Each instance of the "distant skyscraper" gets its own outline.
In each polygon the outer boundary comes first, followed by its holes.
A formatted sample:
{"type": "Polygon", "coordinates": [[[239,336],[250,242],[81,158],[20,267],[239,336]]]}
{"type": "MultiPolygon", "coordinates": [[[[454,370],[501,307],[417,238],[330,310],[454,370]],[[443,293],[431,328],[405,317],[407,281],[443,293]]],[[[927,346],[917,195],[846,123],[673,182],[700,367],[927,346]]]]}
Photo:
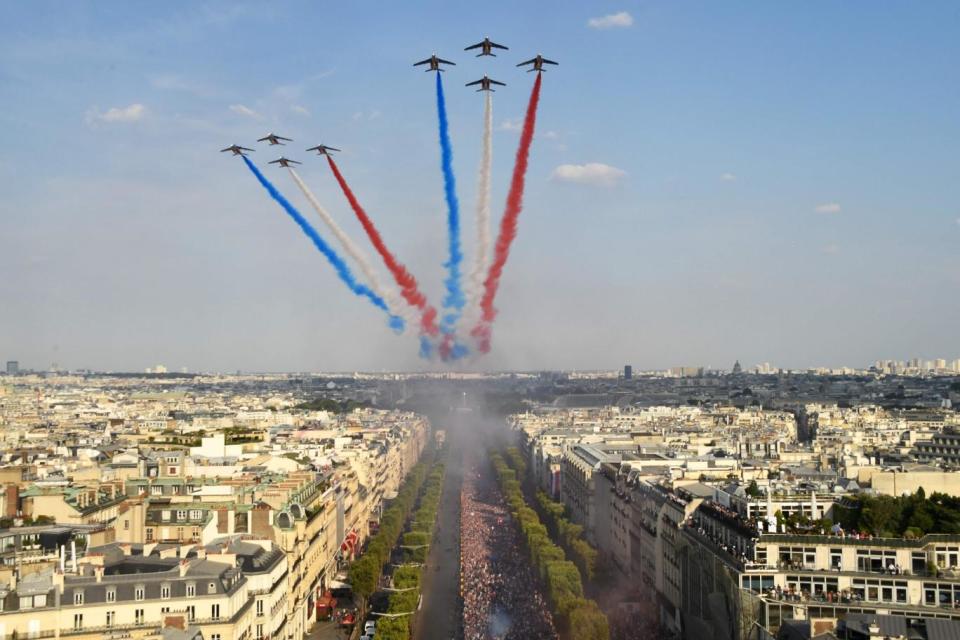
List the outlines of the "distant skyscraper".
{"type": "Polygon", "coordinates": [[[18,361],[6,361],[6,373],[10,375],[15,375],[19,373],[19,365],[18,361]]]}
{"type": "Polygon", "coordinates": [[[625,380],[629,380],[632,379],[632,366],[630,365],[625,365],[624,367],[624,371],[623,376],[625,380]]]}

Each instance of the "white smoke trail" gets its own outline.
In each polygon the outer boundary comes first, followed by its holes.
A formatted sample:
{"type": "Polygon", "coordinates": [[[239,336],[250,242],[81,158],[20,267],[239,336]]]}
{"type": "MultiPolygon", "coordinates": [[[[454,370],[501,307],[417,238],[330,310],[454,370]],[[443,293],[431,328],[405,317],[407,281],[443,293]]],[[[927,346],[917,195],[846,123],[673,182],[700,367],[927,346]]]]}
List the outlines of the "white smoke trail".
{"type": "Polygon", "coordinates": [[[469,313],[472,319],[479,319],[479,308],[490,255],[490,202],[492,155],[492,92],[485,92],[484,131],[482,146],[482,155],[478,178],[478,192],[476,206],[477,244],[473,267],[470,276],[470,298],[469,313]]]}
{"type": "Polygon", "coordinates": [[[385,300],[391,312],[404,318],[408,327],[412,325],[417,326],[419,319],[400,298],[398,292],[392,287],[384,285],[366,255],[350,238],[323,207],[292,167],[288,167],[291,176],[312,206],[343,247],[344,251],[354,260],[367,279],[371,289],[385,300]]]}

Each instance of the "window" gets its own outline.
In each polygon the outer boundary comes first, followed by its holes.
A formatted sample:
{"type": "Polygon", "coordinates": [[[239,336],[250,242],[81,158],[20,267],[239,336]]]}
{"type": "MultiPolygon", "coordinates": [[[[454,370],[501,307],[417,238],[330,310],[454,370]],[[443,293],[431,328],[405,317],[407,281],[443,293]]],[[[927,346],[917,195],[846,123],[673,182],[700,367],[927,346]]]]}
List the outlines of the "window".
{"type": "Polygon", "coordinates": [[[83,614],[77,613],[79,614],[74,614],[73,628],[76,630],[79,630],[83,628],[83,614]]]}
{"type": "Polygon", "coordinates": [[[187,511],[185,510],[177,510],[176,513],[176,519],[179,523],[179,521],[183,521],[187,519],[187,511]]]}
{"type": "Polygon", "coordinates": [[[263,631],[263,624],[258,624],[257,623],[256,628],[255,640],[262,640],[264,636],[263,631]]]}
{"type": "Polygon", "coordinates": [[[176,475],[177,473],[177,467],[168,467],[168,475],[176,475]]]}
{"type": "Polygon", "coordinates": [[[171,511],[169,510],[164,510],[161,514],[161,520],[165,522],[167,522],[171,520],[171,511]]]}
{"type": "Polygon", "coordinates": [[[211,607],[211,618],[214,620],[218,620],[220,617],[220,604],[212,604],[211,607]]]}
{"type": "Polygon", "coordinates": [[[188,605],[186,609],[187,613],[187,616],[189,621],[194,621],[195,619],[195,606],[191,605],[188,605]]]}
{"type": "Polygon", "coordinates": [[[160,595],[161,599],[169,599],[171,594],[171,588],[169,584],[162,584],[160,590],[160,595]]]}
{"type": "Polygon", "coordinates": [[[112,627],[115,622],[115,611],[106,611],[106,627],[112,627]]]}
{"type": "Polygon", "coordinates": [[[195,583],[188,583],[186,586],[186,597],[194,597],[196,594],[196,587],[195,583]]]}
{"type": "Polygon", "coordinates": [[[147,528],[146,531],[146,542],[152,542],[154,539],[154,529],[152,528],[147,528]]]}
{"type": "Polygon", "coordinates": [[[926,553],[921,551],[922,552],[912,552],[911,559],[911,569],[914,574],[921,575],[925,573],[927,568],[927,558],[926,553]]]}
{"type": "Polygon", "coordinates": [[[208,585],[208,594],[212,594],[216,593],[216,583],[212,582],[211,581],[208,585]]]}
{"type": "Polygon", "coordinates": [[[857,550],[857,570],[864,572],[878,572],[882,573],[896,566],[896,551],[888,550],[867,549],[869,550],[857,550]]]}
{"type": "Polygon", "coordinates": [[[140,626],[144,625],[144,620],[145,616],[144,613],[144,609],[135,609],[135,625],[140,626]]]}
{"type": "Polygon", "coordinates": [[[258,599],[257,601],[256,599],[256,615],[261,617],[264,613],[264,602],[262,599],[258,599]]]}
{"type": "Polygon", "coordinates": [[[129,528],[130,523],[129,519],[125,519],[124,522],[124,530],[129,530],[130,526],[129,528]]]}
{"type": "Polygon", "coordinates": [[[145,593],[145,589],[143,585],[137,585],[134,590],[135,600],[140,601],[144,600],[145,593]]]}
{"type": "Polygon", "coordinates": [[[73,601],[74,605],[82,605],[84,602],[84,592],[81,590],[74,590],[73,595],[73,601]]]}
{"type": "Polygon", "coordinates": [[[203,510],[190,510],[190,519],[196,521],[203,520],[203,510]]]}
{"type": "Polygon", "coordinates": [[[210,640],[221,640],[221,636],[218,632],[217,634],[211,634],[210,636],[210,640]]]}
{"type": "Polygon", "coordinates": [[[165,607],[161,607],[160,611],[161,615],[166,614],[170,612],[170,607],[168,606],[163,606],[165,607]]]}
{"type": "Polygon", "coordinates": [[[839,570],[842,565],[842,548],[830,548],[830,565],[831,569],[839,570]]]}
{"type": "Polygon", "coordinates": [[[106,590],[105,595],[106,602],[116,602],[116,588],[110,588],[106,590]]]}

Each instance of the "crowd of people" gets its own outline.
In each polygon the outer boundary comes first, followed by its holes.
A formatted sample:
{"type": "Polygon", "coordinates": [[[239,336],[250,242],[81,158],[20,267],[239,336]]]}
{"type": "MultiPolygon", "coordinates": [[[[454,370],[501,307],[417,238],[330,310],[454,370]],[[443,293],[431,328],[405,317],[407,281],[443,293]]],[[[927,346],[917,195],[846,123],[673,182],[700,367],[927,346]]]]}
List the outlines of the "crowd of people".
{"type": "Polygon", "coordinates": [[[554,627],[547,602],[529,560],[524,554],[518,528],[511,518],[507,507],[490,471],[479,467],[480,462],[475,459],[466,464],[461,495],[461,593],[463,605],[463,628],[465,640],[516,640],[534,638],[556,639],[558,635],[554,627]]]}

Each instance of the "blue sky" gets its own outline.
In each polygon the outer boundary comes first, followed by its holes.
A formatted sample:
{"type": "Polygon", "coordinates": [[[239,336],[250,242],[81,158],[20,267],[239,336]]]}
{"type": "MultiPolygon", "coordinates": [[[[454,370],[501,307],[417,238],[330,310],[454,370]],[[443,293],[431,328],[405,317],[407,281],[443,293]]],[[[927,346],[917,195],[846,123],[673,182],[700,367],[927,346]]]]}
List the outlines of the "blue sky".
{"type": "MultiPolygon", "coordinates": [[[[509,84],[495,95],[494,214],[501,212],[531,77],[513,66],[540,51],[562,64],[546,75],[519,235],[504,277],[492,355],[475,366],[494,368],[720,366],[768,361],[785,366],[867,364],[877,358],[960,357],[960,254],[960,92],[956,78],[960,5],[955,3],[577,2],[451,3],[215,2],[5,2],[0,33],[0,182],[6,186],[0,205],[0,357],[40,368],[51,365],[133,370],[157,364],[203,370],[340,370],[420,367],[413,338],[391,335],[381,313],[346,291],[320,256],[238,162],[216,152],[234,141],[248,146],[271,129],[297,139],[287,154],[304,161],[301,173],[333,215],[359,240],[366,241],[324,164],[301,150],[322,141],[344,149],[339,165],[398,256],[409,265],[435,301],[440,300],[445,252],[444,207],[431,76],[409,66],[434,51],[459,63],[445,78],[468,257],[473,247],[473,212],[483,101],[461,85],[486,73],[509,84]],[[497,58],[475,59],[461,50],[486,34],[512,48],[497,58]]],[[[266,173],[314,221],[287,175],[271,167],[266,173]]],[[[253,158],[262,165],[276,154],[258,145],[253,158]]]]}

